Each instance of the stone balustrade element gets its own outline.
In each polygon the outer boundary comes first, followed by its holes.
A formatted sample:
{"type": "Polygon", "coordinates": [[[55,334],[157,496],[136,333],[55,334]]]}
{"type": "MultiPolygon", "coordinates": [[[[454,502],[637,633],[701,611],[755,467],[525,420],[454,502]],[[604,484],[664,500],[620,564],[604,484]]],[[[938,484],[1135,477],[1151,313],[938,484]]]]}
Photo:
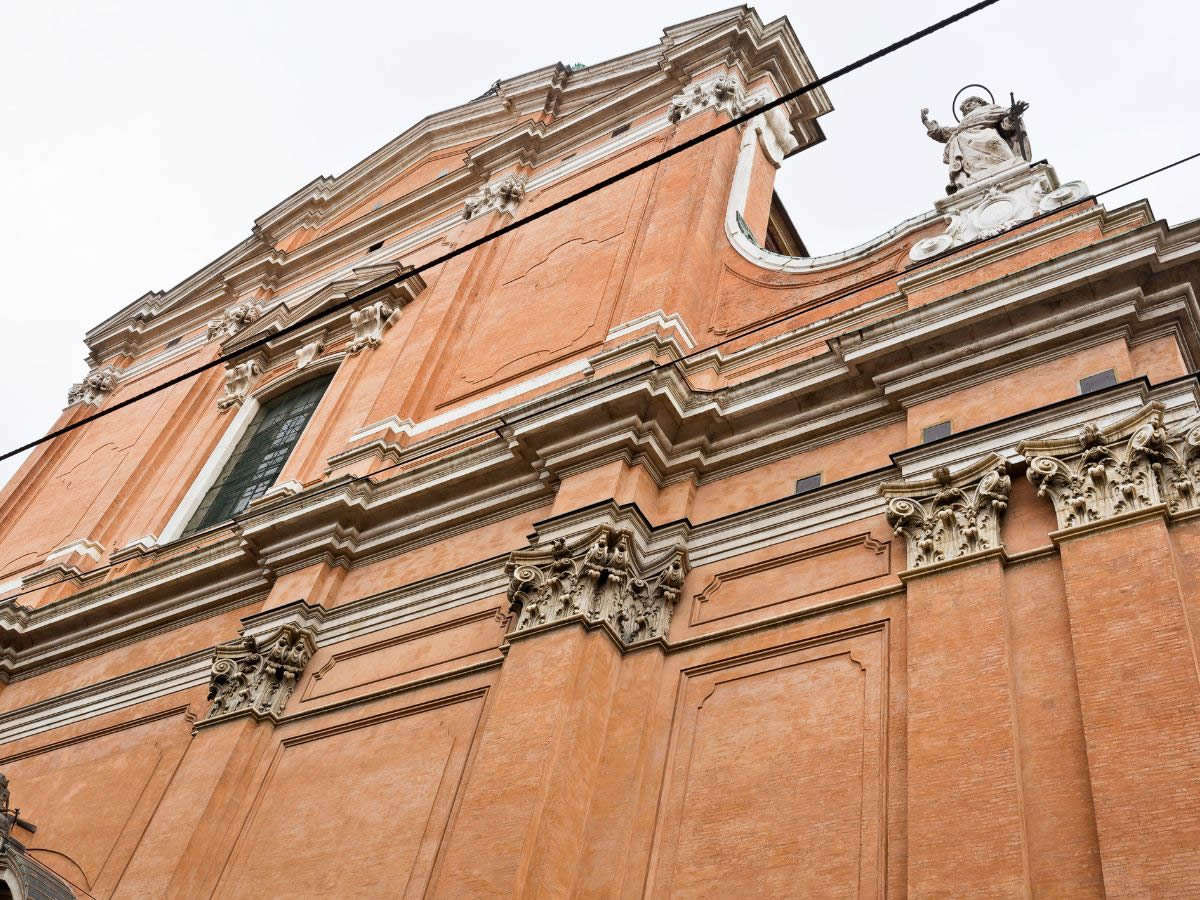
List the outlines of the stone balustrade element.
{"type": "Polygon", "coordinates": [[[245,635],[216,647],[210,675],[209,700],[212,704],[205,721],[247,712],[259,717],[278,718],[315,650],[314,630],[288,622],[275,631],[268,639],[260,641],[251,636],[245,635]]]}
{"type": "Polygon", "coordinates": [[[504,571],[509,579],[508,596],[518,617],[514,634],[555,624],[579,621],[604,628],[623,649],[666,637],[673,610],[679,599],[688,566],[687,550],[679,544],[654,561],[640,562],[640,554],[635,554],[633,532],[601,525],[573,545],[559,538],[546,546],[512,553],[504,571]]]}
{"type": "Polygon", "coordinates": [[[879,492],[888,499],[886,516],[896,535],[904,537],[907,545],[908,568],[911,570],[951,561],[974,553],[1001,548],[1000,519],[1007,505],[1011,482],[1006,461],[997,454],[990,454],[954,474],[944,465],[925,478],[884,483],[879,492]]]}
{"type": "Polygon", "coordinates": [[[1016,448],[1028,461],[1027,476],[1041,496],[1050,496],[1061,529],[1079,527],[1163,504],[1162,482],[1165,469],[1172,481],[1169,493],[1178,505],[1195,503],[1194,497],[1184,498],[1189,491],[1194,492],[1194,460],[1185,449],[1182,457],[1172,454],[1162,416],[1162,404],[1155,402],[1104,428],[1090,422],[1075,436],[1021,441],[1016,448]]]}

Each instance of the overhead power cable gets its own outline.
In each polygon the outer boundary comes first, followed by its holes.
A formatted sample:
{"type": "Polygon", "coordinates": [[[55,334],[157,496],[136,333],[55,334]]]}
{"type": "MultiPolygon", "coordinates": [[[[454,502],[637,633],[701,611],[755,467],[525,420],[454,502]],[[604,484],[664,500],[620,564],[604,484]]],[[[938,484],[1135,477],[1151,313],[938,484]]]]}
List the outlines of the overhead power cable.
{"type": "MultiPolygon", "coordinates": [[[[406,455],[402,459],[384,466],[367,475],[351,476],[354,481],[376,481],[380,475],[398,468],[410,466],[426,458],[446,454],[462,446],[494,434],[504,440],[503,429],[512,427],[535,416],[539,416],[647,376],[648,371],[644,368],[634,373],[599,385],[590,393],[576,394],[524,418],[507,419],[501,414],[495,417],[501,424],[489,424],[450,443],[426,448],[406,455]]],[[[799,310],[776,317],[710,345],[666,362],[650,364],[649,373],[678,365],[696,356],[734,341],[738,341],[800,315],[807,314],[820,307],[863,291],[897,276],[889,272],[886,278],[876,278],[799,310]]],[[[1129,186],[1200,157],[1198,151],[1159,167],[1022,223],[1018,227],[1023,227],[1051,215],[1059,215],[1062,211],[1129,186]]],[[[950,249],[941,255],[924,260],[907,269],[906,274],[918,271],[925,266],[972,247],[1000,240],[1011,235],[1011,230],[950,249]]],[[[14,599],[28,593],[64,583],[71,578],[62,578],[13,595],[5,599],[14,599]]],[[[210,529],[214,531],[229,527],[229,522],[237,523],[249,517],[247,513],[240,513],[210,529]]],[[[326,485],[307,494],[309,500],[325,492],[339,489],[344,483],[326,485]]],[[[113,567],[111,563],[89,571],[89,576],[94,576],[113,567]]],[[[1200,370],[1180,376],[1178,380],[1190,377],[1200,380],[1200,370]]]]}
{"type": "Polygon", "coordinates": [[[407,279],[441,265],[528,224],[690,149],[718,135],[737,127],[770,110],[787,103],[918,41],[999,2],[999,0],[981,0],[961,10],[811,82],[666,150],[433,259],[413,268],[362,293],[334,304],[247,344],[235,352],[225,354],[160,383],[149,389],[108,406],[89,416],[55,430],[0,455],[1,461],[84,426],[216,367],[224,365],[292,332],[304,328],[345,308],[357,305],[407,279]]]}

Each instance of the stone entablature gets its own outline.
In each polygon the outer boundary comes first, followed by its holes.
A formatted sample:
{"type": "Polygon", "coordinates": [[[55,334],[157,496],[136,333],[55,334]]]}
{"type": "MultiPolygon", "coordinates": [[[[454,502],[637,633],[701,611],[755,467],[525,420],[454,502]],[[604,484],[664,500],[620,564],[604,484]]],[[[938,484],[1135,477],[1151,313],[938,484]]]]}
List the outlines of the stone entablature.
{"type": "Polygon", "coordinates": [[[504,570],[509,579],[508,597],[518,617],[512,633],[516,634],[552,625],[577,622],[604,627],[623,649],[665,638],[688,568],[687,550],[680,544],[652,561],[641,561],[633,531],[601,525],[579,541],[554,540],[545,547],[513,552],[504,570]]]}
{"type": "Polygon", "coordinates": [[[208,699],[212,704],[206,716],[206,721],[246,712],[262,718],[275,718],[279,717],[316,648],[314,630],[289,622],[263,640],[246,635],[216,647],[211,670],[208,699]]]}
{"type": "Polygon", "coordinates": [[[909,570],[927,567],[1001,547],[1000,520],[1007,506],[1011,483],[1006,460],[995,454],[991,454],[953,474],[945,465],[938,468],[928,477],[906,481],[889,482],[880,486],[880,493],[887,498],[886,516],[896,535],[905,537],[909,570]]]}
{"type": "Polygon", "coordinates": [[[1155,508],[1162,508],[1172,517],[1200,509],[1200,426],[1194,416],[1169,429],[1164,423],[1164,405],[1156,401],[1105,427],[1089,422],[1078,433],[1065,437],[1020,442],[1017,449],[1028,461],[1027,475],[1040,495],[1052,499],[1060,529],[1076,528],[1155,508]]]}

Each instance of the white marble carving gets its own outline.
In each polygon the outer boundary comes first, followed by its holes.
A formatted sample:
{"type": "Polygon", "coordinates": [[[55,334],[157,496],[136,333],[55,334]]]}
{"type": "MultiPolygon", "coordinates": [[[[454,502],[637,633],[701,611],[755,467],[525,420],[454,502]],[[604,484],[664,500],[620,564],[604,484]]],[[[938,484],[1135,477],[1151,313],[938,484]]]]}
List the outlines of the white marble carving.
{"type": "Polygon", "coordinates": [[[1062,438],[1022,441],[1016,449],[1028,460],[1027,476],[1041,496],[1050,496],[1061,529],[1072,528],[1147,508],[1162,503],[1160,485],[1164,464],[1171,460],[1166,431],[1163,425],[1161,403],[1151,403],[1124,419],[1103,429],[1091,422],[1078,435],[1062,438]]]}
{"type": "Polygon", "coordinates": [[[297,360],[296,369],[303,369],[313,361],[324,349],[324,343],[320,338],[305,344],[294,352],[297,360]]]}
{"type": "Polygon", "coordinates": [[[466,199],[462,216],[463,220],[469,220],[485,213],[495,211],[512,215],[524,197],[526,181],[524,177],[510,174],[505,176],[498,181],[481,188],[466,199]]]}
{"type": "Polygon", "coordinates": [[[315,650],[314,630],[289,623],[279,628],[269,639],[260,643],[250,636],[244,636],[216,647],[210,674],[210,688],[208,698],[212,704],[205,719],[212,719],[247,711],[259,716],[277,717],[281,714],[303,671],[315,650]]]}
{"type": "Polygon", "coordinates": [[[1200,509],[1200,424],[1194,420],[1168,434],[1165,462],[1158,471],[1162,495],[1173,515],[1192,510],[1200,509]]]}
{"type": "Polygon", "coordinates": [[[963,118],[953,127],[943,127],[928,117],[928,108],[921,109],[921,119],[930,138],[946,145],[942,160],[949,168],[949,183],[946,188],[947,194],[952,194],[996,171],[1008,168],[1016,162],[1032,160],[1029,142],[1024,128],[1023,115],[1029,104],[1016,100],[1010,108],[990,103],[977,96],[969,96],[958,106],[963,118]]]}
{"type": "Polygon", "coordinates": [[[916,241],[908,254],[914,262],[931,258],[957,246],[995,236],[1039,215],[1062,207],[1088,195],[1088,188],[1081,180],[1060,184],[1053,169],[1044,163],[1032,166],[1022,161],[1012,166],[994,173],[964,189],[936,202],[934,209],[946,219],[947,227],[942,234],[916,241]]]}
{"type": "Polygon", "coordinates": [[[235,405],[240,405],[248,395],[262,374],[262,367],[258,360],[253,359],[228,368],[225,374],[224,395],[216,401],[219,408],[225,410],[235,405]]]}
{"type": "Polygon", "coordinates": [[[668,121],[676,124],[685,118],[708,108],[715,108],[725,111],[731,116],[741,115],[764,103],[764,98],[758,95],[748,96],[739,80],[732,75],[722,74],[711,80],[690,86],[684,91],[673,97],[668,108],[668,121]]]}
{"type": "Polygon", "coordinates": [[[665,637],[688,569],[687,551],[679,545],[664,558],[639,566],[633,551],[634,539],[631,532],[602,525],[572,547],[560,538],[545,548],[513,552],[504,570],[509,579],[509,600],[520,611],[514,633],[558,622],[580,621],[604,627],[623,648],[665,637]]]}
{"type": "Polygon", "coordinates": [[[1000,518],[1007,506],[1011,483],[1006,462],[994,453],[952,475],[947,467],[937,468],[930,477],[881,485],[879,492],[888,498],[886,516],[896,535],[905,537],[908,553],[908,569],[914,569],[952,560],[969,554],[1001,547],[1000,518]]]}
{"type": "Polygon", "coordinates": [[[260,307],[252,301],[244,301],[229,308],[220,316],[209,321],[207,328],[207,341],[220,340],[236,334],[259,319],[262,313],[260,307]]]}
{"type": "Polygon", "coordinates": [[[79,403],[95,406],[99,406],[107,396],[113,392],[117,385],[118,370],[111,366],[106,366],[88,374],[80,383],[72,385],[68,393],[68,405],[73,405],[79,403]]]}
{"type": "Polygon", "coordinates": [[[376,301],[351,313],[350,320],[354,333],[354,337],[347,350],[348,354],[355,354],[366,348],[377,348],[382,342],[384,331],[393,324],[400,314],[400,308],[395,308],[383,301],[376,301]]]}

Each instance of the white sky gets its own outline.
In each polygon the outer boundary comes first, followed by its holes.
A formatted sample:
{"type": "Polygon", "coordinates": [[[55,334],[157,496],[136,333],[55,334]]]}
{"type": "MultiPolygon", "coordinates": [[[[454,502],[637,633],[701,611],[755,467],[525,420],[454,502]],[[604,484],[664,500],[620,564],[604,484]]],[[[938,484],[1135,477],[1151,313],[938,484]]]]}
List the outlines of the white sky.
{"type": "MultiPolygon", "coordinates": [[[[0,6],[0,162],[10,182],[0,234],[1,452],[45,432],[65,403],[67,388],[85,374],[83,332],[149,289],[168,289],[246,236],[254,219],[319,174],[339,174],[423,116],[472,99],[494,82],[556,61],[593,63],[656,43],[664,27],[723,7],[676,0],[453,2],[131,2],[5,2],[0,6]]],[[[1032,103],[1027,118],[1035,158],[1049,158],[1063,180],[1084,179],[1095,192],[1200,148],[1197,51],[1200,11],[1193,3],[1096,0],[1005,1],[827,87],[836,110],[821,120],[829,140],[785,163],[777,188],[812,254],[854,245],[931,206],[946,181],[940,146],[926,138],[918,117],[921,106],[946,125],[953,93],[967,82],[985,82],[1001,100],[1011,91],[1032,103]]],[[[818,72],[823,74],[966,5],[966,0],[840,0],[834,3],[765,0],[758,8],[765,22],[787,14],[818,72]]],[[[1199,160],[1105,199],[1110,208],[1148,196],[1157,215],[1175,224],[1200,216],[1199,160]]],[[[0,462],[0,483],[16,468],[0,462]]]]}

